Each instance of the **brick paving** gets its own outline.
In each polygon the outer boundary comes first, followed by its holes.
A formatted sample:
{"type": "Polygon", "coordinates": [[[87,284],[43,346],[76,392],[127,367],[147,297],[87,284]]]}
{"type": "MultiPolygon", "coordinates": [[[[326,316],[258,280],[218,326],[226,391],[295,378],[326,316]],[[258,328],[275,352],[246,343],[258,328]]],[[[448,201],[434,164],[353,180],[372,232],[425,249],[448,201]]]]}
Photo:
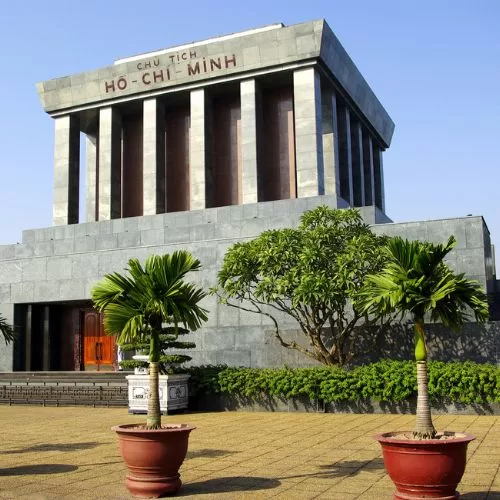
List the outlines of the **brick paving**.
{"type": "MultiPolygon", "coordinates": [[[[412,429],[413,417],[406,415],[383,415],[225,412],[221,413],[189,413],[165,417],[167,423],[192,423],[198,428],[191,433],[189,451],[180,473],[184,484],[179,497],[198,499],[327,499],[391,499],[394,488],[384,469],[379,444],[371,438],[374,434],[386,431],[412,429]]],[[[109,429],[113,424],[143,421],[145,417],[128,415],[126,409],[20,406],[0,406],[0,499],[131,499],[124,485],[125,468],[118,451],[116,435],[109,429]]],[[[459,489],[464,500],[500,500],[500,417],[441,415],[434,417],[438,430],[467,431],[478,438],[469,445],[467,469],[459,489]]]]}

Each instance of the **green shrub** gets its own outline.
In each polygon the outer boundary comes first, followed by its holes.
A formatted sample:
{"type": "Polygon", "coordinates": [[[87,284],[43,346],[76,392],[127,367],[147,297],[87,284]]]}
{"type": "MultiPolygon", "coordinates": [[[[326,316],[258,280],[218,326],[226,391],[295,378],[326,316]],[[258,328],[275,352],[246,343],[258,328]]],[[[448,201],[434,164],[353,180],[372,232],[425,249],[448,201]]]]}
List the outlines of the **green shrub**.
{"type": "MultiPolygon", "coordinates": [[[[245,398],[256,399],[267,395],[286,399],[303,396],[313,401],[334,402],[356,402],[370,399],[387,402],[400,402],[416,396],[417,388],[415,366],[413,361],[403,361],[384,360],[349,370],[334,367],[260,369],[227,367],[223,365],[194,367],[187,369],[191,376],[190,385],[192,394],[220,393],[245,398]]],[[[479,364],[468,361],[463,363],[434,361],[429,363],[429,394],[432,399],[445,399],[452,402],[469,403],[500,403],[500,369],[491,364],[479,364]]]]}

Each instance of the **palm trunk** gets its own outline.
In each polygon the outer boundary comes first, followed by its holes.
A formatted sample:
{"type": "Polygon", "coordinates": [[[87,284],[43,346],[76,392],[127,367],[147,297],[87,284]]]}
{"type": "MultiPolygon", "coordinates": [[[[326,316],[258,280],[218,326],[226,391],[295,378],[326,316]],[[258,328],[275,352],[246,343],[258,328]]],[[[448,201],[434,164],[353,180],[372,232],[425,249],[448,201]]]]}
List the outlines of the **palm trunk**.
{"type": "Polygon", "coordinates": [[[415,320],[415,339],[416,343],[415,350],[415,354],[417,365],[417,397],[416,424],[413,436],[419,439],[431,439],[435,437],[436,433],[432,420],[429,403],[428,392],[427,353],[424,334],[424,324],[422,319],[415,320]]]}
{"type": "Polygon", "coordinates": [[[159,396],[159,362],[150,362],[149,369],[149,393],[148,402],[147,425],[147,429],[152,429],[161,428],[161,416],[159,396]]]}
{"type": "Polygon", "coordinates": [[[146,425],[148,429],[154,429],[161,428],[161,413],[159,395],[159,334],[156,330],[151,333],[150,352],[149,375],[149,384],[148,407],[147,420],[146,425]]]}

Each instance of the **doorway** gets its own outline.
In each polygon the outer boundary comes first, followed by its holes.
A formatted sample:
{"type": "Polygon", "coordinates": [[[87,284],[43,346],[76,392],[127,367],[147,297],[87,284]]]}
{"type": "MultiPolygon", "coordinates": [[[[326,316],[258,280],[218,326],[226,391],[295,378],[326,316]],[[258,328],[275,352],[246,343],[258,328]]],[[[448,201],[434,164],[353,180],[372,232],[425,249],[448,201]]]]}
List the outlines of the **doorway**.
{"type": "Polygon", "coordinates": [[[103,322],[104,315],[92,310],[83,310],[82,315],[83,361],[83,369],[87,371],[113,371],[115,359],[115,338],[105,334],[103,322]]]}

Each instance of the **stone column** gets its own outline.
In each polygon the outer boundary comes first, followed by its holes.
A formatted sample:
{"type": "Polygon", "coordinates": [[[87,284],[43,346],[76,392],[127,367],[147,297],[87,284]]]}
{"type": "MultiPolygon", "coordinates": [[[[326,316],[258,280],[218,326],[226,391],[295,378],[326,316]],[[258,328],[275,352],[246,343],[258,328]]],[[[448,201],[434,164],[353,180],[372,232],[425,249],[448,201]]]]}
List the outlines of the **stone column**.
{"type": "Polygon", "coordinates": [[[250,80],[245,80],[240,82],[241,114],[241,135],[242,139],[241,148],[242,174],[241,184],[242,188],[241,197],[242,204],[258,202],[258,189],[257,158],[258,154],[257,143],[257,111],[258,89],[255,79],[250,80]]]}
{"type": "Polygon", "coordinates": [[[55,118],[54,174],[53,225],[60,225],[75,224],[79,222],[79,180],[80,158],[80,140],[79,121],[78,116],[72,115],[68,115],[55,118]]]}
{"type": "Polygon", "coordinates": [[[43,371],[48,371],[51,369],[50,356],[50,310],[49,306],[43,306],[43,312],[42,335],[42,340],[43,344],[42,351],[43,349],[42,367],[43,371]]]}
{"type": "Polygon", "coordinates": [[[322,127],[323,149],[324,177],[324,189],[326,195],[335,195],[340,196],[339,152],[338,141],[337,118],[337,109],[335,92],[331,89],[322,89],[322,127]]]}
{"type": "Polygon", "coordinates": [[[354,206],[365,206],[364,183],[364,172],[362,130],[359,120],[351,116],[350,124],[351,136],[351,150],[352,172],[352,179],[354,202],[354,206]]]}
{"type": "Polygon", "coordinates": [[[374,180],[375,205],[385,213],[385,202],[384,183],[383,168],[382,151],[380,147],[372,140],[373,148],[374,180]]]}
{"type": "Polygon", "coordinates": [[[316,196],[324,193],[323,143],[322,133],[321,100],[320,76],[314,68],[307,68],[294,71],[293,77],[294,87],[295,142],[296,150],[297,196],[301,197],[316,196]]]}
{"type": "Polygon", "coordinates": [[[98,160],[98,143],[97,136],[92,134],[87,134],[86,137],[86,221],[91,222],[96,221],[98,216],[97,209],[97,190],[98,160]]]}
{"type": "Polygon", "coordinates": [[[99,175],[98,220],[108,220],[121,217],[121,119],[117,110],[112,107],[100,108],[99,125],[99,144],[98,153],[99,175]]]}
{"type": "Polygon", "coordinates": [[[190,98],[190,197],[190,210],[206,209],[206,124],[205,101],[206,97],[204,88],[191,91],[190,98]]]}
{"type": "Polygon", "coordinates": [[[30,303],[26,306],[25,327],[25,371],[31,371],[32,343],[32,333],[33,311],[33,307],[30,303]]]}
{"type": "Polygon", "coordinates": [[[344,105],[337,107],[338,112],[337,116],[338,120],[339,144],[339,161],[341,196],[350,206],[354,206],[353,183],[352,163],[350,113],[349,108],[344,105]]]}
{"type": "Polygon", "coordinates": [[[143,105],[143,215],[152,215],[166,212],[165,183],[165,113],[163,105],[155,98],[144,100],[143,105]]]}
{"type": "Polygon", "coordinates": [[[375,196],[373,152],[372,141],[370,134],[365,127],[362,131],[363,135],[363,162],[365,191],[365,206],[370,206],[374,205],[375,196]]]}

